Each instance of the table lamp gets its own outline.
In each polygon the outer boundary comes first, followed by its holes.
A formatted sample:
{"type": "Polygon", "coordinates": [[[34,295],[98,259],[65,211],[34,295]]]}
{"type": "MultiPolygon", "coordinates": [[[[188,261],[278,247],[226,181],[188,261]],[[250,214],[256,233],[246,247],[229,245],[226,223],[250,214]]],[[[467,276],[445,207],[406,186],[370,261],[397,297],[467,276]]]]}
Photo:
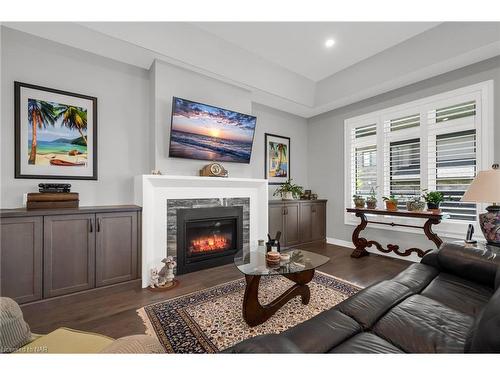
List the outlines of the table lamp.
{"type": "Polygon", "coordinates": [[[476,176],[463,196],[461,201],[465,202],[486,203],[493,203],[486,208],[487,212],[479,215],[479,222],[483,233],[489,245],[500,246],[500,173],[499,164],[494,164],[491,170],[481,171],[476,176]]]}

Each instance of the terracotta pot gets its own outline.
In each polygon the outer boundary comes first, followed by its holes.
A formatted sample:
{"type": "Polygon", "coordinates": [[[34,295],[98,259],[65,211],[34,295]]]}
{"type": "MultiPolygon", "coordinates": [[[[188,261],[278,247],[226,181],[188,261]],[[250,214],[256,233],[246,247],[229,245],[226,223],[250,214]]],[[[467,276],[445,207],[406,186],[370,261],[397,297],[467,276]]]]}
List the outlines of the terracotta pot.
{"type": "Polygon", "coordinates": [[[396,201],[385,201],[386,209],[390,211],[397,211],[398,209],[397,204],[398,206],[398,202],[396,201]]]}

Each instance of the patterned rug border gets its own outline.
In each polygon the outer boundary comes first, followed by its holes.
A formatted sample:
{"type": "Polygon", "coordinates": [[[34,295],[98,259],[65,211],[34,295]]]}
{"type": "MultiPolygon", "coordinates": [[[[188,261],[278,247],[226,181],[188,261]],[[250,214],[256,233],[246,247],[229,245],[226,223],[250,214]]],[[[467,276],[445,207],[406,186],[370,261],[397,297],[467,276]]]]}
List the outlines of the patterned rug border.
{"type": "MultiPolygon", "coordinates": [[[[175,349],[166,335],[161,323],[156,315],[152,311],[155,306],[167,304],[175,304],[181,302],[185,302],[180,306],[173,308],[182,320],[188,326],[190,332],[207,353],[217,353],[219,350],[203,332],[202,328],[194,321],[190,315],[185,312],[185,308],[191,307],[204,303],[212,298],[216,298],[228,294],[234,293],[245,286],[245,279],[243,277],[232,280],[209,287],[157,302],[146,305],[135,311],[143,322],[145,326],[145,334],[158,338],[168,353],[176,353],[175,349]],[[198,301],[192,301],[189,297],[198,297],[198,301]],[[232,287],[228,290],[223,289],[228,285],[232,287]]],[[[363,289],[363,287],[354,283],[330,274],[316,270],[315,274],[315,278],[323,279],[323,285],[331,287],[340,285],[335,285],[335,281],[354,289],[345,291],[345,295],[356,293],[363,289]]],[[[261,284],[270,283],[274,276],[264,276],[261,281],[261,284]]],[[[342,288],[335,288],[342,293],[342,288]]]]}

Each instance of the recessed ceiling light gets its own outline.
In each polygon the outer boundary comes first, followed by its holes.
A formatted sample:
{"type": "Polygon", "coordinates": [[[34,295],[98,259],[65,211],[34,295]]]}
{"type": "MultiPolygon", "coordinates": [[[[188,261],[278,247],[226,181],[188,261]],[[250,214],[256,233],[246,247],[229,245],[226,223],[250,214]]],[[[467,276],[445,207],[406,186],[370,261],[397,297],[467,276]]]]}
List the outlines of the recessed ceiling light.
{"type": "Polygon", "coordinates": [[[325,42],[325,46],[328,48],[334,47],[332,46],[335,44],[335,40],[333,39],[328,39],[325,42]]]}

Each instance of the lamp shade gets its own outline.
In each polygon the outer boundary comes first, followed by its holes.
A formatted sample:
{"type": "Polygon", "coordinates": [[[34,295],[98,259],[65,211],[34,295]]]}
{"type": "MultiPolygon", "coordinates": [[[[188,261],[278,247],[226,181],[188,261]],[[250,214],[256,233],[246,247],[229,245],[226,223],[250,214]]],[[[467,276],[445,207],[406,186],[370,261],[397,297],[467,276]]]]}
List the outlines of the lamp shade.
{"type": "Polygon", "coordinates": [[[465,202],[488,203],[500,203],[500,169],[493,169],[479,172],[463,196],[461,200],[465,202]]]}

